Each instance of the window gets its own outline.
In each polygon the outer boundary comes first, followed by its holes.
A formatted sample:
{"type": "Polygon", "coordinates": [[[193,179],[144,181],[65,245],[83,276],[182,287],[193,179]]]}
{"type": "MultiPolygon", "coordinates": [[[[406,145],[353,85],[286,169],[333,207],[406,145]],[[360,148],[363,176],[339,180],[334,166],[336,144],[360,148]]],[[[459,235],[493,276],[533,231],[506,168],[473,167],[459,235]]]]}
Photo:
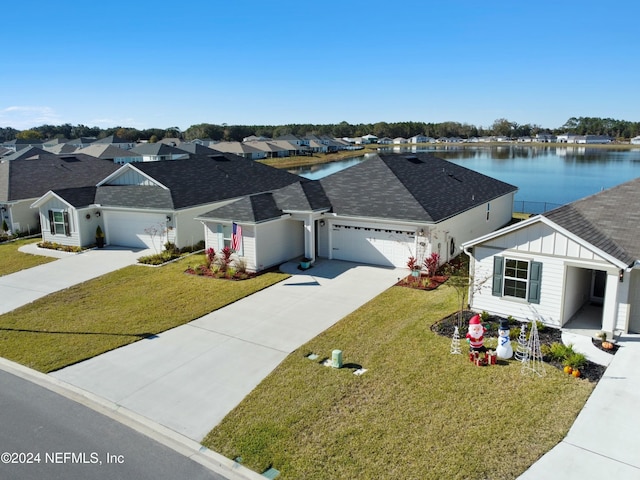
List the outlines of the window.
{"type": "Polygon", "coordinates": [[[492,294],[496,296],[512,297],[526,300],[531,303],[540,303],[541,279],[542,263],[533,261],[506,258],[494,256],[494,264],[492,294]]]}
{"type": "Polygon", "coordinates": [[[520,298],[526,298],[528,276],[529,262],[520,260],[506,259],[505,263],[504,278],[504,289],[503,294],[506,296],[510,296],[520,298]]]}
{"type": "Polygon", "coordinates": [[[49,210],[48,213],[49,217],[50,229],[50,233],[53,235],[64,235],[69,236],[72,234],[70,232],[68,212],[64,210],[49,210]]]}
{"type": "Polygon", "coordinates": [[[489,221],[490,217],[490,203],[487,203],[486,217],[486,221],[489,221]]]}

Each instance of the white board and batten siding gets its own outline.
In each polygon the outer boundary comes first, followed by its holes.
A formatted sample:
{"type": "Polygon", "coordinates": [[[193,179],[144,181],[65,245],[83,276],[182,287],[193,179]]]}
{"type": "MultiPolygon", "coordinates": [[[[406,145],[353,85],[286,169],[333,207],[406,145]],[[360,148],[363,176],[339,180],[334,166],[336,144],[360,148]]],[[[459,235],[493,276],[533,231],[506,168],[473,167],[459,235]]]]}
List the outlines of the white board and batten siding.
{"type": "Polygon", "coordinates": [[[57,198],[52,198],[40,207],[41,216],[40,217],[42,236],[43,241],[47,241],[72,246],[81,246],[80,231],[77,218],[76,210],[72,208],[66,203],[57,198]],[[48,214],[49,210],[58,210],[68,212],[69,228],[69,235],[59,234],[51,234],[51,226],[48,214]]]}
{"type": "Polygon", "coordinates": [[[511,315],[518,320],[530,320],[539,315],[545,323],[559,327],[585,302],[582,298],[564,298],[567,282],[577,286],[586,282],[578,269],[612,270],[612,265],[586,246],[542,223],[534,223],[528,226],[489,240],[474,247],[474,274],[473,309],[480,311],[485,310],[491,313],[503,315],[511,315]],[[494,296],[492,292],[492,280],[495,256],[512,259],[538,262],[542,263],[542,272],[539,304],[531,304],[525,300],[508,297],[494,296]]]}
{"type": "MultiPolygon", "coordinates": [[[[242,224],[242,248],[239,256],[246,262],[247,269],[251,271],[259,271],[304,255],[304,222],[285,218],[258,224],[242,224]]],[[[224,246],[224,236],[219,230],[220,223],[214,222],[205,222],[205,238],[206,248],[212,248],[218,253],[224,246]]],[[[224,226],[230,226],[227,222],[224,226]]]]}

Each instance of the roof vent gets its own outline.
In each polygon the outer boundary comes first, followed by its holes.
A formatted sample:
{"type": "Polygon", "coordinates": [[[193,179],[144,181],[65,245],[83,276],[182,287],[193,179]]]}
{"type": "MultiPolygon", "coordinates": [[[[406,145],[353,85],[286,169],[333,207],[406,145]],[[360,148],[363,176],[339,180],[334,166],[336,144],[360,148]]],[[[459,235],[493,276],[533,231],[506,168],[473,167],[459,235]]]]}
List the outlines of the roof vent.
{"type": "Polygon", "coordinates": [[[81,161],[75,156],[62,156],[59,158],[65,162],[76,162],[81,161]]]}
{"type": "Polygon", "coordinates": [[[207,155],[207,157],[217,161],[226,162],[230,161],[229,160],[228,158],[221,154],[215,154],[213,155],[207,155]]]}
{"type": "Polygon", "coordinates": [[[409,156],[405,158],[410,162],[414,164],[423,164],[424,162],[417,157],[415,156],[409,156]]]}

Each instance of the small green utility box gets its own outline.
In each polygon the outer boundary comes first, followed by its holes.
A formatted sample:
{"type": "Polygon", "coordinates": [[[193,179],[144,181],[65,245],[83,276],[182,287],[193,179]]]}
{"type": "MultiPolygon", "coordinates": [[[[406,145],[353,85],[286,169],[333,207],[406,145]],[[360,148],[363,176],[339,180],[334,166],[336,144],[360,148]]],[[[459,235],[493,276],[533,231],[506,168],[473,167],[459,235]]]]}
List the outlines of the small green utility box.
{"type": "Polygon", "coordinates": [[[332,355],[332,367],[335,368],[342,368],[343,363],[342,358],[342,351],[340,350],[333,350],[332,355]]]}

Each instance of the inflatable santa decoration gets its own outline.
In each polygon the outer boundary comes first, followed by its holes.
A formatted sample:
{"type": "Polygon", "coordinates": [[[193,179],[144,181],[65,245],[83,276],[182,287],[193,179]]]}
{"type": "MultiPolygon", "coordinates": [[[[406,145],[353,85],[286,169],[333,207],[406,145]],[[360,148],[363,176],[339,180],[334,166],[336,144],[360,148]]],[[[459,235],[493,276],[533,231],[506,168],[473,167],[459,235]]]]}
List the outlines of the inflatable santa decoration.
{"type": "Polygon", "coordinates": [[[470,349],[473,351],[483,352],[485,351],[484,342],[484,333],[486,332],[486,328],[481,324],[480,316],[476,314],[470,319],[468,328],[468,332],[466,335],[470,345],[470,349]]]}

